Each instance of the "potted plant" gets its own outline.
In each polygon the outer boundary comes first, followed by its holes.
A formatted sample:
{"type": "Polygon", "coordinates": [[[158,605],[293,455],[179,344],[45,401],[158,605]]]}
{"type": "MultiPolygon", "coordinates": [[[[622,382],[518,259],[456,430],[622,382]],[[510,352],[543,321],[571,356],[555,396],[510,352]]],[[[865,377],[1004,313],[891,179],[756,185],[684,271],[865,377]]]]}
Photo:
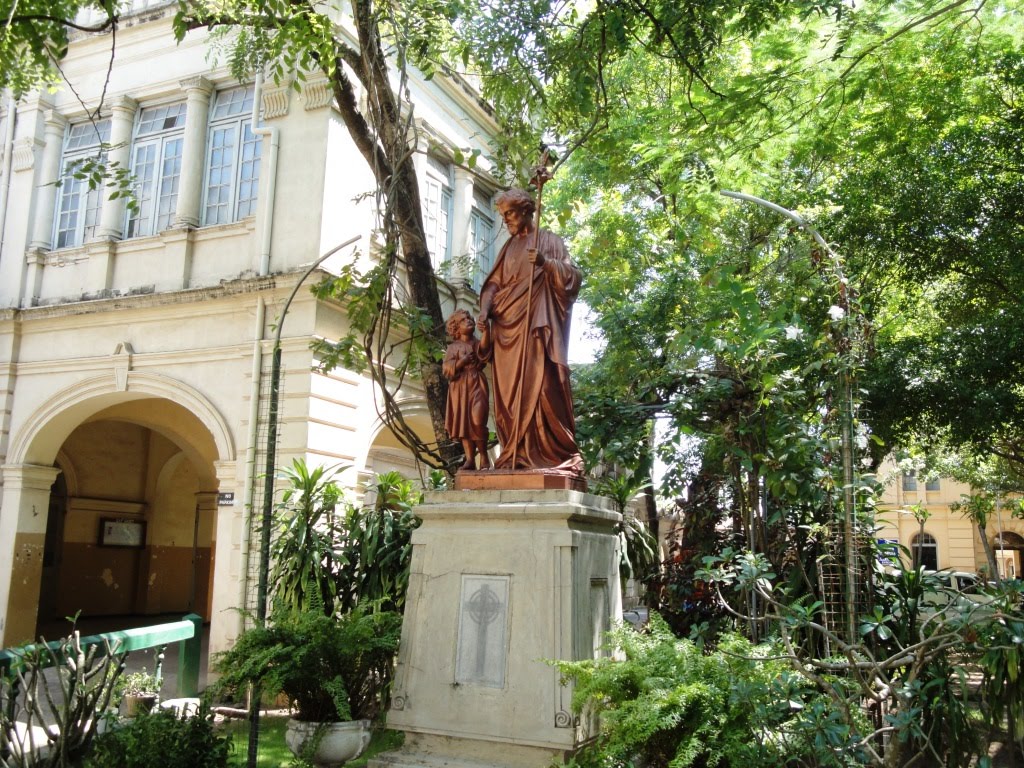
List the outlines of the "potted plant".
{"type": "Polygon", "coordinates": [[[125,716],[131,718],[142,712],[149,711],[157,703],[163,679],[149,673],[143,668],[142,670],[125,674],[118,681],[116,690],[124,704],[125,716]]]}
{"type": "Polygon", "coordinates": [[[371,721],[384,710],[390,685],[393,661],[400,637],[401,615],[390,611],[373,611],[362,604],[350,612],[339,616],[327,615],[316,606],[298,613],[279,612],[268,626],[249,629],[239,637],[233,648],[216,656],[213,667],[220,676],[217,685],[220,690],[243,690],[252,683],[266,696],[286,695],[294,710],[286,739],[295,754],[309,757],[316,766],[336,766],[361,754],[369,740],[371,721]]]}

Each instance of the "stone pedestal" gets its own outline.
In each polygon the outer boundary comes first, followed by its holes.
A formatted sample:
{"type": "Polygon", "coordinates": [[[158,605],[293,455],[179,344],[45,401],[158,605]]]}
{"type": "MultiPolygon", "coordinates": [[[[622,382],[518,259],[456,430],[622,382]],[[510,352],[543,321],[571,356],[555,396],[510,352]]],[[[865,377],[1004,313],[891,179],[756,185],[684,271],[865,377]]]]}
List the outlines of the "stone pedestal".
{"type": "Polygon", "coordinates": [[[431,493],[418,511],[424,523],[413,535],[412,570],[392,705],[386,724],[407,734],[403,748],[371,759],[373,768],[412,768],[450,766],[497,766],[503,768],[544,768],[574,751],[586,735],[570,709],[571,689],[561,685],[557,671],[544,661],[591,658],[600,653],[604,633],[622,617],[616,529],[620,517],[609,500],[570,490],[502,490],[431,493]]]}

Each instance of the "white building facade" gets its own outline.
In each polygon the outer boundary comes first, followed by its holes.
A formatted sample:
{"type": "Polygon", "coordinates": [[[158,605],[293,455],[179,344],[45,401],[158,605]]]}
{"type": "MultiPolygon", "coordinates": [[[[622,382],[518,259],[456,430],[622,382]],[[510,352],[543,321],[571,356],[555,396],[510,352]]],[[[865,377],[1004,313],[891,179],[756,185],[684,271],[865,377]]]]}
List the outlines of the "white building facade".
{"type": "MultiPolygon", "coordinates": [[[[138,0],[122,15],[112,67],[110,37],[77,35],[61,68],[72,88],[2,103],[0,114],[0,462],[3,471],[0,501],[0,647],[30,640],[45,622],[80,612],[82,616],[200,613],[211,625],[211,651],[224,649],[240,631],[239,613],[255,590],[249,511],[262,482],[266,406],[272,342],[284,301],[310,264],[333,247],[358,235],[358,259],[372,260],[374,237],[373,179],[335,110],[327,82],[305,82],[301,91],[282,85],[240,83],[208,59],[210,44],[202,30],[175,46],[170,28],[176,2],[138,0]],[[103,147],[107,163],[130,171],[137,206],[78,177],[103,147]]],[[[417,157],[428,233],[447,305],[472,308],[477,287],[493,256],[498,227],[491,203],[496,188],[483,163],[472,171],[455,166],[456,150],[486,152],[497,125],[466,83],[438,76],[428,82],[412,77],[417,157]]],[[[343,465],[350,485],[392,467],[411,474],[416,467],[379,420],[369,379],[343,370],[319,374],[309,345],[312,338],[337,339],[347,331],[345,308],[300,289],[281,328],[283,377],[277,465],[302,457],[312,464],[343,465]]],[[[421,392],[406,393],[406,417],[430,430],[421,392]]],[[[324,263],[328,273],[355,257],[349,247],[324,263]]]]}

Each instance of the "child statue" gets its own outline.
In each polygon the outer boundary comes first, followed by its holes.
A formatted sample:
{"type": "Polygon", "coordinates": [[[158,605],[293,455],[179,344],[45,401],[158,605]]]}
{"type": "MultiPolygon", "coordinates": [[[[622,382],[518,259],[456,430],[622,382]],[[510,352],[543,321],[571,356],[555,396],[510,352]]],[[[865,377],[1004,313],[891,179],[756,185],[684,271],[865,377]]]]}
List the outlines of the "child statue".
{"type": "Polygon", "coordinates": [[[459,470],[477,470],[476,456],[481,458],[480,468],[492,467],[487,451],[489,399],[489,388],[483,369],[490,356],[489,332],[485,331],[479,341],[475,336],[476,322],[467,310],[457,310],[447,319],[447,333],[454,341],[447,347],[442,366],[442,373],[449,381],[445,426],[450,436],[461,441],[465,455],[465,461],[459,470]]]}

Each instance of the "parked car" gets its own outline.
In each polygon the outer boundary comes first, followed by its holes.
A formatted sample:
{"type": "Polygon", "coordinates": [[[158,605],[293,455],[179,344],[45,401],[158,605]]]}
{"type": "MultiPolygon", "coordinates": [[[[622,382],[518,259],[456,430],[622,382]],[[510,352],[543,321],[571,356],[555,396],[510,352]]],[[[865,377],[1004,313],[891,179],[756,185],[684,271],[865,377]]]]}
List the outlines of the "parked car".
{"type": "Polygon", "coordinates": [[[961,613],[970,613],[994,601],[994,596],[986,591],[988,586],[978,575],[967,572],[944,570],[928,573],[935,585],[935,590],[928,590],[925,594],[923,602],[926,612],[937,612],[954,605],[961,613]]]}

